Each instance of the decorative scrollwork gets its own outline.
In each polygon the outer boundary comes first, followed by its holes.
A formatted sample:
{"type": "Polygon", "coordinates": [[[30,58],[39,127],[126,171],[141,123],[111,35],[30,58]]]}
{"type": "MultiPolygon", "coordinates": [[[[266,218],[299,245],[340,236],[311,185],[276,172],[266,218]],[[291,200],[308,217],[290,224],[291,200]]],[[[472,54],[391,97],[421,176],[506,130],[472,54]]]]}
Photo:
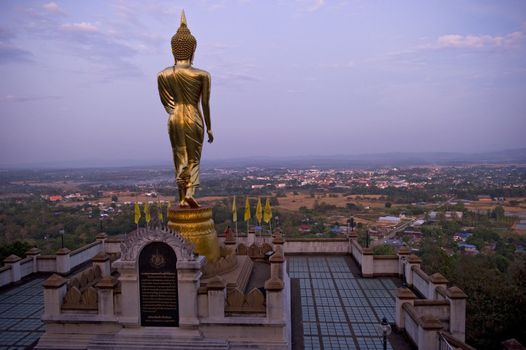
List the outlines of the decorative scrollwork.
{"type": "Polygon", "coordinates": [[[161,241],[171,246],[174,250],[177,256],[178,260],[194,260],[195,258],[193,254],[193,245],[178,234],[172,230],[168,229],[152,228],[140,228],[129,235],[128,235],[126,240],[121,244],[121,261],[136,261],[139,253],[146,244],[153,242],[161,241]]]}

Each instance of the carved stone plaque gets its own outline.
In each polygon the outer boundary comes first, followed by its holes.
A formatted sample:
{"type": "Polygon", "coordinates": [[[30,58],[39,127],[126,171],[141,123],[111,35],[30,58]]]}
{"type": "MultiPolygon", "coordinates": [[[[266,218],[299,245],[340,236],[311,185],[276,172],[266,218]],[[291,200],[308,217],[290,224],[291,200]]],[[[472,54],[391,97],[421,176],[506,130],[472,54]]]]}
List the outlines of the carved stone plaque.
{"type": "Polygon", "coordinates": [[[146,326],[177,327],[179,323],[178,308],[177,273],[176,266],[177,258],[175,253],[171,247],[165,243],[159,242],[152,242],[145,247],[140,254],[139,259],[140,296],[141,314],[141,325],[146,326]]]}

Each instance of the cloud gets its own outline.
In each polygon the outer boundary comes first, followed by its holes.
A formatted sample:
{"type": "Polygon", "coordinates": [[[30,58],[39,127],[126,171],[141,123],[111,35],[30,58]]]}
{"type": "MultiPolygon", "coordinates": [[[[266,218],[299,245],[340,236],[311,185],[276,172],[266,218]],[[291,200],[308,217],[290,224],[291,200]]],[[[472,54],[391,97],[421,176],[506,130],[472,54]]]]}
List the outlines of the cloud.
{"type": "Polygon", "coordinates": [[[13,103],[21,103],[37,101],[46,100],[57,100],[62,98],[59,96],[20,96],[10,95],[6,95],[4,96],[0,96],[0,104],[13,103]]]}
{"type": "Polygon", "coordinates": [[[323,63],[319,65],[319,66],[323,68],[336,69],[347,69],[354,68],[356,64],[355,63],[354,61],[347,61],[349,62],[335,63],[323,63]]]}
{"type": "Polygon", "coordinates": [[[521,46],[521,45],[524,40],[524,33],[517,31],[502,36],[482,35],[466,35],[452,34],[440,36],[433,45],[429,46],[432,48],[436,48],[441,49],[445,48],[464,49],[498,48],[513,48],[521,46]]]}
{"type": "Polygon", "coordinates": [[[81,22],[79,23],[67,23],[62,25],[62,29],[70,31],[87,32],[98,32],[99,28],[95,24],[87,22],[81,22]]]}
{"type": "Polygon", "coordinates": [[[12,32],[4,28],[0,28],[0,64],[9,63],[28,62],[33,60],[33,56],[30,52],[25,50],[18,47],[12,43],[14,36],[12,32]]]}
{"type": "Polygon", "coordinates": [[[0,64],[9,63],[28,62],[33,61],[33,55],[28,51],[19,48],[10,44],[0,42],[0,64]]]}
{"type": "Polygon", "coordinates": [[[300,5],[300,7],[299,11],[302,12],[315,12],[319,10],[325,5],[326,5],[326,0],[296,0],[296,3],[300,5]]]}
{"type": "Polygon", "coordinates": [[[64,11],[63,11],[57,3],[53,2],[50,2],[43,5],[41,6],[45,9],[44,10],[51,14],[58,15],[65,15],[64,11]]]}
{"type": "Polygon", "coordinates": [[[307,9],[307,11],[312,12],[318,11],[320,9],[325,5],[325,0],[315,0],[313,4],[307,9]]]}

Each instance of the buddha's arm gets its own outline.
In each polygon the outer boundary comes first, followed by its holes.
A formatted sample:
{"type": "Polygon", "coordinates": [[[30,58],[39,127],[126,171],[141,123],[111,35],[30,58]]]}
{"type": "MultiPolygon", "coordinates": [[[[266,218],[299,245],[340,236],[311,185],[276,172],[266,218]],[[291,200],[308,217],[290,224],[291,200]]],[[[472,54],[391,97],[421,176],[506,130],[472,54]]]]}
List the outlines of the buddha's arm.
{"type": "Polygon", "coordinates": [[[158,89],[160,98],[163,105],[167,113],[170,114],[173,112],[174,106],[173,97],[169,94],[168,85],[162,74],[158,74],[158,89]]]}
{"type": "Polygon", "coordinates": [[[210,108],[209,103],[210,97],[211,81],[211,77],[207,72],[203,77],[203,83],[201,100],[202,108],[205,124],[207,129],[208,137],[208,142],[213,142],[213,136],[211,127],[210,108]]]}

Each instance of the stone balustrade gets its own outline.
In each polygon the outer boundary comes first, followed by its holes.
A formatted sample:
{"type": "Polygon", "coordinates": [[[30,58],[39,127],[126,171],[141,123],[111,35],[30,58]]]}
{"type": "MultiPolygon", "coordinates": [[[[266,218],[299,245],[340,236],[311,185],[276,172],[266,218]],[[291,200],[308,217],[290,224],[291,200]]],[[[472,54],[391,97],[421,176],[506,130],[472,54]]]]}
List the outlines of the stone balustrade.
{"type": "Polygon", "coordinates": [[[21,279],[34,273],[57,273],[62,275],[66,275],[79,266],[88,262],[99,253],[104,251],[104,242],[107,238],[106,234],[102,233],[97,236],[96,241],[72,251],[66,248],[62,248],[57,251],[55,255],[41,255],[41,251],[37,248],[33,248],[25,253],[26,257],[22,259],[16,255],[12,255],[4,259],[4,265],[0,270],[0,287],[15,283],[21,280],[21,279]]]}

